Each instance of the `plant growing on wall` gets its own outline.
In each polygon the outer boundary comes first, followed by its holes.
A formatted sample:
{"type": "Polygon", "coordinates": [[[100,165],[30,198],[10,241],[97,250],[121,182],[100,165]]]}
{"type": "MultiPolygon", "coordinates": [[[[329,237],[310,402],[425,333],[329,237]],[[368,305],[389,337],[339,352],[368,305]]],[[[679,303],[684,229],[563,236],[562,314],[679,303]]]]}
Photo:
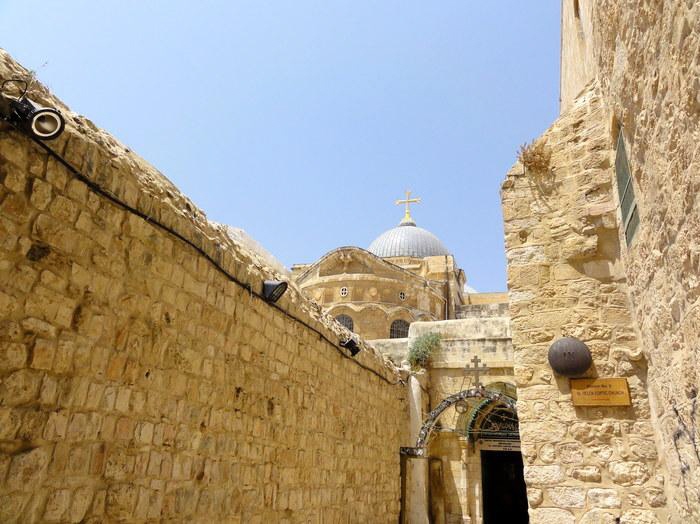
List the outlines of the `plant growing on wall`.
{"type": "Polygon", "coordinates": [[[424,367],[428,363],[431,356],[436,350],[440,349],[441,343],[441,336],[437,333],[426,333],[419,336],[410,344],[408,355],[408,360],[412,367],[424,367]]]}
{"type": "Polygon", "coordinates": [[[551,147],[548,146],[546,137],[542,137],[534,140],[529,144],[525,143],[520,148],[518,155],[518,159],[525,169],[525,173],[529,175],[529,179],[533,182],[537,189],[542,194],[550,194],[554,188],[554,177],[551,168],[551,158],[552,154],[551,147]]]}
{"type": "Polygon", "coordinates": [[[544,174],[549,171],[551,158],[551,150],[547,145],[545,139],[540,138],[532,141],[530,144],[525,144],[521,145],[518,155],[518,159],[522,163],[526,170],[536,174],[544,174]]]}

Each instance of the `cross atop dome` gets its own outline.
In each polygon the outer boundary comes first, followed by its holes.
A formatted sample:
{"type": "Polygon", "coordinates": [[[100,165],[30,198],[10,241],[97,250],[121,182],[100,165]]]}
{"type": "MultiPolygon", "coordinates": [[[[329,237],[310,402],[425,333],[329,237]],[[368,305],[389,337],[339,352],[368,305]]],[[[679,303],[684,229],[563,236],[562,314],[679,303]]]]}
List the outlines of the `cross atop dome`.
{"type": "Polygon", "coordinates": [[[410,204],[416,204],[421,202],[421,197],[411,198],[410,199],[411,193],[410,189],[405,191],[406,197],[405,199],[400,199],[395,201],[395,205],[405,205],[405,214],[403,218],[400,223],[400,225],[416,225],[410,214],[410,204]]]}
{"type": "Polygon", "coordinates": [[[416,204],[421,202],[421,198],[417,197],[411,198],[411,191],[407,190],[405,194],[407,198],[394,201],[396,205],[405,205],[405,213],[403,218],[397,226],[385,232],[374,240],[368,248],[370,252],[381,258],[404,257],[421,258],[448,255],[451,254],[438,238],[430,232],[417,226],[410,213],[410,204],[416,204]]]}

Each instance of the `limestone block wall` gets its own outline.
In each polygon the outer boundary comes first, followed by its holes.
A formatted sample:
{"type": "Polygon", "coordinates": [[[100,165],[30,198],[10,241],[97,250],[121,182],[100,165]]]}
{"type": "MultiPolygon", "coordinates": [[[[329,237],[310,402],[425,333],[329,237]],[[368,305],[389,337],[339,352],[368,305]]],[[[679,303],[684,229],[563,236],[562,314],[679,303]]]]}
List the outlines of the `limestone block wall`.
{"type": "Polygon", "coordinates": [[[409,338],[404,338],[400,339],[378,339],[366,341],[388,358],[397,366],[401,366],[402,362],[407,361],[408,347],[409,338]]]}
{"type": "MultiPolygon", "coordinates": [[[[493,317],[429,322],[416,322],[410,325],[407,350],[415,338],[428,333],[438,333],[441,338],[441,348],[430,357],[429,371],[430,379],[430,401],[431,409],[436,406],[445,398],[450,395],[471,387],[473,377],[465,376],[464,369],[466,365],[472,365],[471,360],[476,354],[484,364],[490,368],[488,373],[482,373],[481,380],[484,384],[502,381],[512,382],[513,370],[513,357],[509,317],[493,317]]],[[[454,422],[455,413],[451,412],[442,416],[448,426],[454,422]]]]}
{"type": "MultiPolygon", "coordinates": [[[[48,144],[87,177],[87,184],[22,134],[0,124],[0,522],[198,521],[203,522],[396,522],[399,509],[399,448],[407,439],[405,389],[395,368],[367,345],[355,360],[344,356],[335,344],[343,333],[292,285],[275,308],[226,277],[225,272],[258,291],[264,278],[272,276],[257,257],[234,243],[157,171],[40,88],[32,96],[64,110],[69,122],[63,137],[48,144]],[[95,184],[151,219],[142,218],[93,191],[88,185],[95,184]]],[[[0,51],[0,79],[27,72],[0,51]]]]}
{"type": "MultiPolygon", "coordinates": [[[[471,365],[472,356],[478,356],[483,364],[489,367],[489,371],[481,374],[480,381],[486,385],[502,382],[514,384],[510,326],[508,317],[490,317],[480,314],[468,319],[431,322],[417,322],[411,325],[409,333],[409,343],[418,336],[428,333],[438,333],[441,337],[441,349],[432,356],[428,371],[430,380],[429,396],[431,410],[448,396],[473,386],[473,376],[467,376],[464,371],[465,365],[471,365]]],[[[431,514],[436,522],[468,522],[477,523],[482,522],[482,502],[481,465],[478,452],[468,446],[465,438],[453,432],[436,432],[431,439],[429,450],[430,462],[431,514]]],[[[464,423],[455,409],[449,409],[438,419],[444,428],[455,428],[464,423]]],[[[487,305],[481,305],[484,311],[495,311],[487,305]]]]}
{"type": "Polygon", "coordinates": [[[508,309],[507,294],[503,292],[503,301],[499,302],[480,304],[467,304],[459,306],[457,314],[457,319],[474,318],[507,317],[508,315],[508,309]]]}
{"type": "Polygon", "coordinates": [[[561,44],[560,67],[560,112],[565,111],[577,96],[596,75],[596,62],[592,44],[593,22],[593,9],[596,4],[596,0],[561,0],[561,44]]]}
{"type": "Polygon", "coordinates": [[[521,439],[532,524],[549,522],[570,523],[665,522],[668,481],[657,447],[648,397],[648,362],[641,350],[631,314],[626,280],[620,257],[613,179],[613,139],[608,111],[600,97],[597,84],[591,84],[543,136],[552,152],[550,171],[536,174],[518,164],[510,171],[502,189],[511,319],[521,439]],[[568,379],[555,375],[546,360],[550,344],[564,335],[578,337],[590,347],[594,363],[587,376],[627,378],[632,396],[632,407],[573,407],[568,379]]]}
{"type": "Polygon", "coordinates": [[[700,408],[698,398],[700,382],[700,207],[700,4],[696,1],[661,2],[649,0],[631,3],[612,0],[597,0],[594,12],[593,48],[595,53],[602,90],[611,113],[623,127],[641,224],[631,247],[621,251],[628,283],[633,314],[643,350],[649,361],[649,389],[658,420],[661,448],[670,472],[668,483],[674,516],[680,521],[700,521],[700,408]]]}

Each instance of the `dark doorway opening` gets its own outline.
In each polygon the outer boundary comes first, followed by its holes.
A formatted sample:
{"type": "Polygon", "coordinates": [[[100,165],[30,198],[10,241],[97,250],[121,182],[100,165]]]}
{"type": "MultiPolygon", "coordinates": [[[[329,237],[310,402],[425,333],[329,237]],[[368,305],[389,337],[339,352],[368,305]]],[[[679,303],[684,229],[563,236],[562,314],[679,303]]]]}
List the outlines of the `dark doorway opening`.
{"type": "Polygon", "coordinates": [[[481,451],[481,457],[484,524],[528,524],[528,518],[526,490],[523,475],[523,466],[521,453],[511,451],[481,451]]]}

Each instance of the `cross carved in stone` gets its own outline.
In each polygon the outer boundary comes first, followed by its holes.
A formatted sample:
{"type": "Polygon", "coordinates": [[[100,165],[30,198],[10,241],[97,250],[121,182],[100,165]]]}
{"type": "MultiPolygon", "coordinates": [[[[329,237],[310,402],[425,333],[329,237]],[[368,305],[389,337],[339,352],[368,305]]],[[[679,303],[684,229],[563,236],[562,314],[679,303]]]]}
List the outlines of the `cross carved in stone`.
{"type": "Polygon", "coordinates": [[[479,366],[482,362],[476,354],[471,361],[473,365],[471,368],[468,363],[465,367],[465,374],[469,374],[474,375],[474,386],[479,387],[482,385],[480,381],[480,372],[488,372],[489,368],[486,366],[479,366]]]}

